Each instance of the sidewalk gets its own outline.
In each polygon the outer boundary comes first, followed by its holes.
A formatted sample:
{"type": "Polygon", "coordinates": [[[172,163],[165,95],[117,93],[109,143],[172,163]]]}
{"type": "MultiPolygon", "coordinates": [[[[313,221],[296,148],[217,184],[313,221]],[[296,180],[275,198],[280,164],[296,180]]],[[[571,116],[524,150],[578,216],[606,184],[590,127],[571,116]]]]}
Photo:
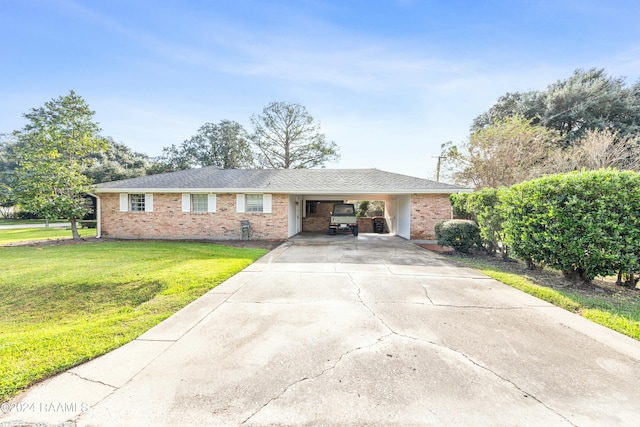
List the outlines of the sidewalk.
{"type": "Polygon", "coordinates": [[[0,230],[13,229],[37,228],[53,228],[70,227],[70,223],[67,222],[63,223],[59,223],[39,224],[27,224],[5,225],[0,225],[0,230]]]}

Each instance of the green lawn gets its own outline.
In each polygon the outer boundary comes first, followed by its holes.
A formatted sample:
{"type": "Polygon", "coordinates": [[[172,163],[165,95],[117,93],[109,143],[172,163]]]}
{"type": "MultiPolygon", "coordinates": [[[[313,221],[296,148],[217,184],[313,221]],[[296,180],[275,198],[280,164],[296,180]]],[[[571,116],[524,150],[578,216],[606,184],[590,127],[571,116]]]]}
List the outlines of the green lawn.
{"type": "Polygon", "coordinates": [[[640,341],[640,294],[634,295],[617,295],[613,293],[586,293],[578,288],[566,287],[562,289],[556,289],[538,284],[520,274],[504,271],[494,263],[490,264],[482,260],[461,256],[454,259],[495,279],[569,311],[579,314],[592,321],[640,341]]]}
{"type": "Polygon", "coordinates": [[[243,249],[203,243],[161,242],[104,242],[76,245],[21,247],[0,247],[0,403],[33,382],[98,356],[127,343],[268,252],[262,249],[243,249]]]}
{"type": "MultiPolygon", "coordinates": [[[[0,230],[0,245],[22,241],[46,240],[51,239],[72,238],[71,228],[62,228],[52,227],[50,228],[31,228],[9,229],[0,230]]],[[[79,234],[83,237],[94,237],[96,234],[96,229],[84,228],[78,228],[79,234]]]]}

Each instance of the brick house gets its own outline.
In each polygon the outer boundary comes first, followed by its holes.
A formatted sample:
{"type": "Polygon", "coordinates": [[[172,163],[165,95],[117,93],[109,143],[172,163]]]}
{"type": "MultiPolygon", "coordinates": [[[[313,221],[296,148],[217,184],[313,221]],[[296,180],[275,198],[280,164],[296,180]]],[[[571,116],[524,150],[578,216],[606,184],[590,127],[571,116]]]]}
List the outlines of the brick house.
{"type": "MultiPolygon", "coordinates": [[[[97,204],[98,236],[118,238],[179,239],[240,239],[240,221],[249,220],[253,239],[286,239],[303,231],[327,231],[331,206],[335,201],[356,200],[385,200],[385,230],[407,239],[424,240],[435,240],[434,227],[437,221],[453,217],[448,195],[466,190],[460,187],[424,179],[373,169],[222,169],[215,167],[194,169],[98,184],[96,192],[97,204]]],[[[369,218],[360,218],[360,232],[372,232],[372,220],[369,218]]]]}

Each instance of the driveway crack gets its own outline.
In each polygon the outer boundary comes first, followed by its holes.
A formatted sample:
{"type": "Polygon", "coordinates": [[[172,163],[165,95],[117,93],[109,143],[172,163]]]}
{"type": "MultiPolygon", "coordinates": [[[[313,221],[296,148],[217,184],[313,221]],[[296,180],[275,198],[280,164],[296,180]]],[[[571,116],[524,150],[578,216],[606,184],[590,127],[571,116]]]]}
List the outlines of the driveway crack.
{"type": "Polygon", "coordinates": [[[119,387],[104,382],[84,377],[72,371],[68,371],[68,373],[81,379],[85,381],[86,381],[106,386],[113,389],[113,390],[117,390],[118,388],[119,387]]]}
{"type": "Polygon", "coordinates": [[[311,376],[306,376],[295,381],[283,388],[282,391],[275,396],[271,398],[241,422],[240,425],[244,425],[270,404],[277,400],[293,387],[306,381],[314,380],[324,375],[328,372],[334,370],[341,361],[347,356],[358,351],[374,347],[384,339],[394,334],[394,332],[389,333],[381,336],[372,344],[357,347],[349,350],[341,354],[332,365],[324,369],[315,375],[311,376]]]}
{"type": "Polygon", "coordinates": [[[531,393],[528,392],[521,387],[513,381],[507,378],[502,376],[488,367],[481,364],[477,362],[465,354],[457,350],[446,347],[460,355],[474,365],[490,373],[495,376],[501,380],[510,384],[517,390],[522,393],[524,397],[529,397],[533,399],[538,403],[547,409],[566,421],[573,426],[578,426],[565,416],[546,404],[541,400],[531,393]]]}
{"type": "Polygon", "coordinates": [[[552,412],[573,426],[577,426],[570,419],[546,404],[540,399],[533,394],[527,391],[513,381],[499,374],[490,368],[476,361],[469,356],[459,350],[452,348],[443,342],[439,343],[407,335],[396,333],[397,336],[416,341],[432,345],[455,353],[462,357],[473,365],[488,372],[502,381],[509,384],[521,393],[525,398],[531,398],[548,410],[552,412]]]}
{"type": "Polygon", "coordinates": [[[380,322],[384,327],[388,329],[391,333],[396,334],[396,333],[382,318],[376,314],[370,306],[366,303],[364,301],[361,296],[361,289],[351,274],[348,274],[350,280],[352,284],[356,287],[357,291],[357,300],[370,312],[372,316],[380,322]]]}

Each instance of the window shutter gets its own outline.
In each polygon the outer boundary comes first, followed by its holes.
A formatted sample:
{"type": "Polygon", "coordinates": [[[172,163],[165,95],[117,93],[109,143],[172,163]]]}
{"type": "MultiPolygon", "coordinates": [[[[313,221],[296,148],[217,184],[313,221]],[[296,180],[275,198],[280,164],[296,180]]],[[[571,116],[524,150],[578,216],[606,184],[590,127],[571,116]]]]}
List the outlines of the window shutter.
{"type": "Polygon", "coordinates": [[[182,194],[182,212],[190,212],[191,208],[191,195],[189,194],[182,194]]]}
{"type": "Polygon", "coordinates": [[[272,213],[272,195],[270,194],[263,194],[263,213],[272,213]]]}
{"type": "Polygon", "coordinates": [[[216,198],[216,194],[208,194],[208,212],[216,212],[216,204],[217,200],[216,198]]]}
{"type": "Polygon", "coordinates": [[[126,193],[120,193],[120,212],[125,212],[129,211],[129,201],[128,194],[126,193]]]}
{"type": "Polygon", "coordinates": [[[239,213],[244,213],[245,211],[245,195],[243,194],[236,194],[236,212],[239,213]]]}
{"type": "Polygon", "coordinates": [[[153,212],[153,194],[145,194],[145,212],[153,212]]]}

